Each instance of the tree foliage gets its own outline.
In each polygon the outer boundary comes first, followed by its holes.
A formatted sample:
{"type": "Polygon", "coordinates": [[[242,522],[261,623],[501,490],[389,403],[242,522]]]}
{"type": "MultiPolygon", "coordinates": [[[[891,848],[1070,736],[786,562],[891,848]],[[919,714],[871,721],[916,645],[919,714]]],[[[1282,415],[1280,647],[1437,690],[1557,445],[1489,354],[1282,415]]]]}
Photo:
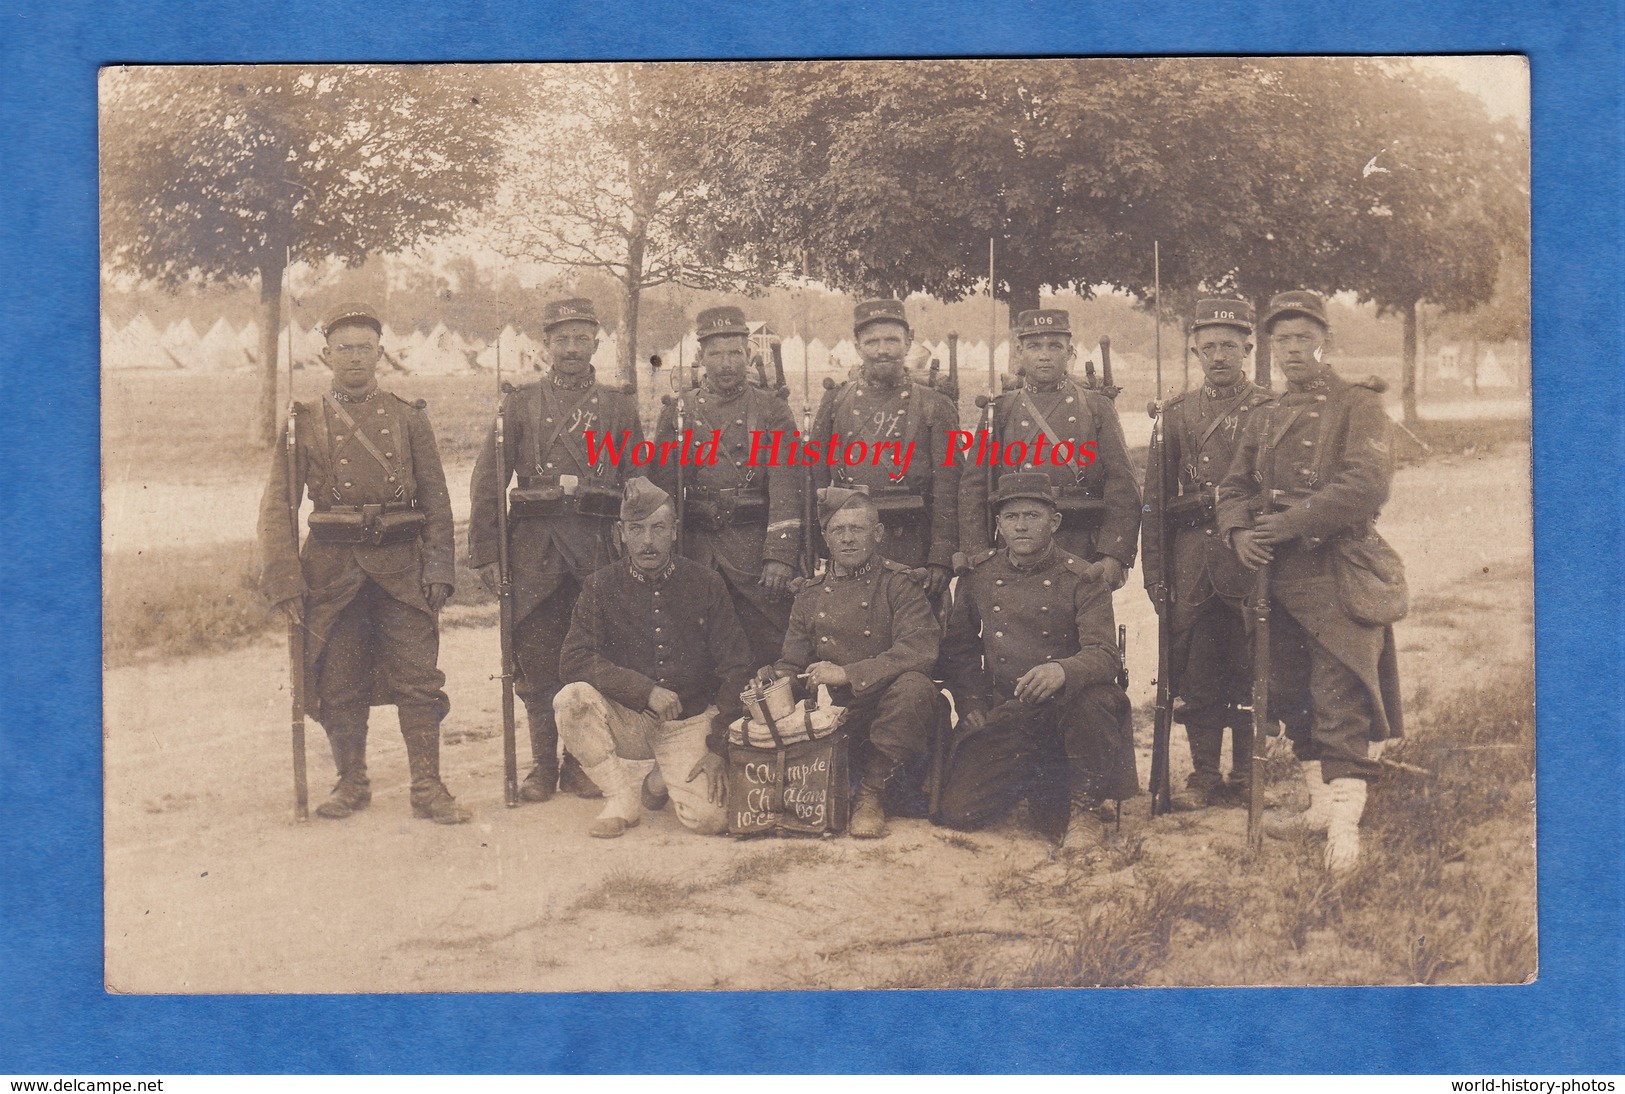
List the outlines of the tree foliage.
{"type": "Polygon", "coordinates": [[[201,68],[126,68],[106,70],[101,85],[102,240],[106,266],[171,286],[188,281],[258,277],[263,308],[261,360],[264,373],[255,421],[256,439],[269,444],[276,431],[276,347],[283,271],[289,261],[339,259],[358,265],[370,253],[391,252],[453,227],[462,213],[490,193],[504,128],[519,98],[505,82],[470,66],[222,66],[201,68]]]}

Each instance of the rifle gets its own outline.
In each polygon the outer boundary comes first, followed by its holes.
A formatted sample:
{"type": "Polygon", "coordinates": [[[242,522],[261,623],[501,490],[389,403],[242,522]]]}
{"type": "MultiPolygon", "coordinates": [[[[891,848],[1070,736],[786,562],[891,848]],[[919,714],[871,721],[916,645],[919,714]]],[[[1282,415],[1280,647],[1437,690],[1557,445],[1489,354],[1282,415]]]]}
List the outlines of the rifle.
{"type": "Polygon", "coordinates": [[[512,584],[510,560],[509,521],[507,492],[510,470],[507,464],[505,430],[505,397],[514,389],[500,380],[500,347],[498,369],[499,403],[494,426],[496,454],[499,462],[497,507],[498,521],[498,585],[501,664],[504,773],[505,803],[510,809],[520,805],[517,759],[514,682],[516,673],[512,584]]]}
{"type": "MultiPolygon", "coordinates": [[[[298,596],[298,610],[289,622],[289,639],[292,761],[297,821],[309,821],[305,731],[305,659],[304,596],[298,596]]],[[[286,428],[286,457],[287,500],[294,555],[298,560],[300,547],[298,518],[303,487],[298,472],[296,429],[296,402],[294,398],[294,349],[292,337],[292,306],[288,310],[288,365],[290,402],[286,428]]]]}
{"type": "Polygon", "coordinates": [[[958,345],[959,335],[955,332],[948,332],[948,371],[947,376],[948,394],[957,406],[959,393],[958,364],[958,345]]]}
{"type": "Polygon", "coordinates": [[[684,469],[682,454],[685,427],[683,398],[680,393],[669,397],[674,408],[675,436],[679,446],[676,474],[676,496],[675,500],[677,525],[675,550],[678,556],[683,556],[686,536],[686,497],[684,469]]]}
{"type": "Polygon", "coordinates": [[[1172,688],[1172,626],[1168,576],[1173,563],[1167,516],[1167,455],[1165,407],[1160,398],[1149,406],[1149,410],[1155,422],[1151,444],[1152,472],[1156,495],[1154,512],[1156,521],[1154,532],[1162,572],[1150,591],[1158,617],[1158,659],[1150,783],[1152,817],[1171,811],[1170,756],[1173,699],[1172,688]]]}
{"type": "MultiPolygon", "coordinates": [[[[1257,571],[1252,597],[1254,633],[1251,740],[1249,750],[1248,821],[1247,834],[1249,849],[1260,850],[1263,836],[1262,815],[1264,798],[1262,760],[1265,750],[1269,726],[1270,656],[1271,564],[1265,564],[1257,571]]],[[[1261,461],[1261,513],[1269,513],[1273,507],[1273,449],[1272,430],[1266,429],[1261,461]]]]}
{"type": "Polygon", "coordinates": [[[1110,352],[1110,337],[1102,336],[1099,342],[1102,360],[1101,393],[1114,401],[1121,389],[1113,383],[1113,376],[1110,352]]]}
{"type": "MultiPolygon", "coordinates": [[[[805,463],[803,476],[801,564],[804,579],[810,580],[814,575],[817,563],[816,530],[816,500],[812,465],[810,461],[805,463]]],[[[810,359],[805,347],[803,353],[803,403],[801,440],[805,443],[810,439],[813,425],[813,412],[810,400],[810,359]]]]}
{"type": "Polygon", "coordinates": [[[1126,691],[1129,686],[1129,676],[1127,656],[1126,625],[1119,624],[1118,628],[1117,643],[1118,667],[1117,684],[1126,691]]]}
{"type": "Polygon", "coordinates": [[[776,340],[770,346],[774,371],[774,393],[780,398],[788,402],[789,390],[786,380],[783,363],[782,344],[776,340]]]}

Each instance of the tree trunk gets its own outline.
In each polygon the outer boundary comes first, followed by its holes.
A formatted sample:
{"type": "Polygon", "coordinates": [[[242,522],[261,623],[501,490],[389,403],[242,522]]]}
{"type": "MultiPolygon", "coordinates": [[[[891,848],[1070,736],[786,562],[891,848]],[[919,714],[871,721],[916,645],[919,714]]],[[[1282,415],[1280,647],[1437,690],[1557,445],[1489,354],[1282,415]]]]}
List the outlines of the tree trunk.
{"type": "Polygon", "coordinates": [[[273,255],[264,260],[259,271],[261,287],[260,389],[250,429],[250,442],[258,446],[268,447],[276,442],[279,430],[278,409],[278,345],[281,323],[281,300],[285,263],[273,255]]]}
{"type": "Polygon", "coordinates": [[[1402,309],[1403,323],[1402,350],[1402,373],[1401,386],[1403,421],[1408,426],[1414,427],[1419,424],[1416,396],[1417,341],[1419,301],[1412,300],[1402,309]]]}
{"type": "MultiPolygon", "coordinates": [[[[1007,300],[1011,322],[1024,310],[1032,310],[1040,307],[1040,288],[1037,284],[1029,285],[1012,282],[1007,300]]],[[[1078,332],[1074,332],[1074,338],[1078,338],[1078,332]]]]}
{"type": "Polygon", "coordinates": [[[1271,361],[1269,337],[1262,323],[1270,297],[1268,293],[1256,298],[1254,302],[1255,314],[1258,321],[1254,339],[1255,347],[1255,381],[1259,386],[1267,388],[1271,387],[1271,361]]]}

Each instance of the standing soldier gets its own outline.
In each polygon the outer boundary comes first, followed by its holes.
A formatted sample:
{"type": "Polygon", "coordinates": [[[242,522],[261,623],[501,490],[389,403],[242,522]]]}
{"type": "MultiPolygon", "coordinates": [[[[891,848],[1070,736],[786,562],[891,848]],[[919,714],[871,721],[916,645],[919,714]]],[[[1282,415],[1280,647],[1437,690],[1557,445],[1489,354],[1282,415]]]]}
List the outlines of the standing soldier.
{"type": "Polygon", "coordinates": [[[412,403],[377,388],[382,323],[370,306],[353,304],[341,306],[324,325],[323,361],[333,370],[333,386],[314,407],[295,404],[296,497],[307,492],[314,506],[302,554],[297,552],[286,457],[279,451],[261,507],[258,536],[265,561],[261,584],[267,598],[304,629],[307,709],[327,732],[339,779],[317,816],[342,819],[371,803],[365,752],[370,705],[395,704],[409,759],[412,814],[446,825],[471,819],[439,780],[439,725],[450,709],[438,660],[438,612],[452,592],[454,565],[453,519],[443,470],[423,401],[412,403]]]}
{"type": "Polygon", "coordinates": [[[1002,452],[1020,441],[1027,458],[1016,467],[966,465],[961,488],[961,548],[967,560],[995,545],[987,500],[1003,474],[1016,472],[1045,474],[1055,488],[1063,520],[1055,539],[1063,549],[1096,565],[1114,591],[1123,585],[1127,568],[1133,566],[1141,502],[1115,407],[1110,399],[1078,383],[1068,373],[1076,354],[1065,309],[1022,310],[1013,329],[1024,383],[998,397],[994,405],[991,442],[1002,452]],[[1073,458],[1060,464],[1049,462],[1057,444],[1073,458]]]}
{"type": "Polygon", "coordinates": [[[1391,482],[1390,423],[1375,386],[1344,381],[1323,359],[1329,330],[1323,299],[1311,292],[1295,291],[1274,296],[1263,323],[1275,362],[1279,362],[1288,386],[1276,403],[1251,413],[1231,466],[1218,487],[1218,530],[1249,569],[1271,568],[1270,712],[1284,723],[1310,790],[1311,806],[1301,823],[1327,832],[1326,866],[1339,873],[1356,865],[1367,783],[1377,775],[1381,742],[1402,733],[1395,646],[1391,625],[1358,619],[1343,594],[1338,574],[1346,550],[1376,541],[1374,524],[1391,482]]]}
{"type": "Polygon", "coordinates": [[[543,346],[550,369],[542,379],[504,395],[505,451],[497,454],[494,429],[487,437],[472,474],[469,561],[492,592],[498,589],[498,510],[511,477],[517,476],[517,486],[509,495],[510,560],[514,626],[515,691],[524,702],[528,719],[534,766],[519,789],[522,800],[546,802],[558,787],[588,798],[599,794],[567,753],[561,774],[553,699],[562,683],[559,673],[560,652],[582,580],[611,560],[610,527],[618,513],[623,469],[609,464],[606,447],[599,443],[591,459],[585,434],[613,437],[617,450],[640,443],[644,434],[633,397],[597,382],[592,364],[599,327],[591,300],[577,298],[548,303],[543,311],[543,346]]]}
{"type": "Polygon", "coordinates": [[[939,650],[940,629],[920,588],[903,565],[880,556],[884,528],[872,497],[859,491],[833,487],[819,491],[819,517],[830,556],[830,568],[808,582],[796,596],[781,656],[773,670],[780,678],[805,674],[808,690],[827,685],[837,706],[848,708],[846,725],[855,749],[862,749],[857,765],[861,779],[848,830],[854,838],[877,838],[886,834],[885,793],[902,766],[925,755],[931,722],[945,714],[945,704],[930,675],[939,650]]]}
{"type": "Polygon", "coordinates": [[[710,569],[675,555],[677,519],[672,497],[642,477],[630,479],[619,512],[627,556],[589,577],[575,607],[560,663],[567,683],[554,700],[561,735],[608,801],[588,832],[596,838],[615,838],[640,822],[642,807],[659,810],[670,800],[682,825],[706,835],[723,832],[726,818],[722,776],[727,727],[743,711],[740,695],[751,673],[748,650],[722,579],[710,569]],[[656,762],[640,793],[624,761],[651,759],[656,762]]]}
{"type": "Polygon", "coordinates": [[[1054,834],[1064,827],[1062,850],[1082,853],[1101,845],[1106,834],[1097,810],[1105,800],[1121,801],[1138,793],[1130,704],[1121,684],[1110,586],[1104,573],[1055,541],[1063,519],[1053,483],[1045,474],[1016,472],[1002,476],[994,503],[1003,548],[985,550],[971,560],[969,572],[961,576],[942,649],[942,665],[961,718],[942,766],[942,785],[935,823],[968,830],[991,823],[1026,799],[1035,823],[1054,834]]]}
{"type": "MultiPolygon", "coordinates": [[[[734,306],[702,310],[696,322],[704,380],[698,391],[681,393],[664,407],[655,430],[655,442],[684,441],[678,430],[691,431],[695,444],[709,442],[715,430],[721,433],[717,461],[683,468],[683,554],[720,574],[727,585],[757,666],[776,661],[788,623],[791,598],[789,588],[801,541],[802,472],[786,463],[762,467],[750,465],[755,434],[779,431],[788,441],[796,430],[787,402],[747,382],[749,332],[743,312],[734,306]]],[[[653,470],[652,481],[674,495],[678,492],[678,465],[666,461],[653,470]]]]}
{"type": "Polygon", "coordinates": [[[1225,727],[1232,731],[1229,801],[1244,804],[1250,769],[1250,701],[1251,671],[1243,604],[1254,580],[1217,533],[1216,493],[1251,414],[1274,396],[1245,378],[1245,363],[1252,350],[1253,310],[1246,301],[1225,299],[1199,300],[1191,332],[1205,380],[1200,390],[1173,397],[1166,403],[1150,448],[1146,474],[1142,552],[1146,587],[1159,610],[1171,610],[1170,691],[1181,700],[1173,718],[1185,726],[1194,769],[1185,786],[1171,795],[1174,808],[1192,811],[1217,802],[1226,789],[1220,763],[1225,727]],[[1171,555],[1162,557],[1164,536],[1171,555]]]}
{"type": "Polygon", "coordinates": [[[955,461],[945,458],[950,433],[958,424],[956,407],[941,393],[909,381],[904,363],[913,338],[900,300],[880,299],[860,302],[854,310],[854,334],[862,365],[859,375],[827,393],[813,425],[813,437],[822,444],[838,433],[841,445],[861,440],[872,453],[876,444],[893,443],[913,453],[906,469],[888,459],[877,464],[818,466],[816,482],[846,488],[866,485],[885,530],[880,554],[912,571],[932,604],[938,604],[948,586],[958,539],[959,469],[955,461]]]}

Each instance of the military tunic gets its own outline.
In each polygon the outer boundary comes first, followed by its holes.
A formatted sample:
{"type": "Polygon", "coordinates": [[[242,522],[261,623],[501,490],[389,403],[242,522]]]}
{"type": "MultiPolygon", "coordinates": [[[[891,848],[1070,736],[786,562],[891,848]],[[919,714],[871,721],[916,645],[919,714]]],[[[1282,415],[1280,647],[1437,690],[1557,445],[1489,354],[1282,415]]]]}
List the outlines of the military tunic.
{"type": "Polygon", "coordinates": [[[1127,567],[1133,566],[1140,515],[1140,498],[1115,406],[1110,399],[1065,377],[1053,390],[1041,391],[1024,386],[1000,395],[994,407],[993,434],[1001,453],[1013,442],[1025,443],[1029,459],[1018,467],[980,466],[974,463],[975,446],[966,455],[960,495],[960,544],[965,555],[973,556],[993,546],[988,500],[989,470],[995,491],[1004,471],[1041,473],[1050,478],[1060,495],[1064,517],[1056,544],[1088,560],[1110,555],[1127,567]],[[1032,459],[1040,433],[1047,439],[1042,458],[1047,462],[1055,444],[1071,442],[1074,452],[1092,444],[1096,459],[1086,466],[1075,461],[1057,466],[1032,459]]]}
{"type": "Polygon", "coordinates": [[[1352,618],[1340,603],[1331,546],[1336,537],[1366,533],[1388,496],[1392,473],[1391,425],[1377,391],[1327,372],[1312,381],[1290,385],[1277,402],[1252,415],[1218,493],[1218,528],[1227,543],[1236,531],[1252,527],[1266,481],[1273,492],[1272,510],[1282,514],[1289,541],[1273,548],[1271,634],[1271,710],[1284,723],[1301,760],[1320,760],[1325,779],[1374,776],[1379,767],[1367,758],[1367,742],[1402,735],[1395,646],[1391,627],[1367,625],[1352,618]]]}
{"type": "MultiPolygon", "coordinates": [[[[695,445],[709,442],[715,430],[722,433],[716,462],[682,467],[685,502],[684,554],[691,559],[720,573],[728,588],[757,666],[771,664],[778,658],[789,618],[791,596],[769,597],[760,581],[764,560],[796,567],[801,543],[804,471],[783,461],[769,466],[751,466],[754,435],[780,432],[786,444],[794,439],[795,427],[787,403],[747,383],[734,393],[723,394],[705,387],[683,396],[684,431],[691,431],[695,445]]],[[[682,442],[677,429],[677,407],[666,405],[655,428],[655,443],[682,442]]],[[[652,468],[651,481],[676,496],[678,466],[672,460],[652,468]]]]}
{"type": "Polygon", "coordinates": [[[813,662],[828,661],[845,669],[850,684],[831,690],[837,705],[849,707],[846,725],[855,743],[868,739],[873,748],[899,765],[926,752],[931,720],[939,711],[939,694],[929,675],[939,652],[940,630],[923,593],[902,564],[877,557],[853,573],[837,573],[833,567],[807,584],[796,596],[781,657],[774,669],[781,675],[800,674],[813,662]]]}
{"type": "Polygon", "coordinates": [[[960,580],[943,645],[941,665],[961,717],[945,761],[938,822],[955,827],[976,827],[994,820],[1026,796],[1047,826],[1064,825],[1069,796],[1118,800],[1138,794],[1129,701],[1117,681],[1119,667],[1110,589],[1079,556],[1055,544],[1045,556],[1019,567],[1005,549],[983,551],[960,580]],[[1049,661],[1060,665],[1065,674],[1064,688],[1042,704],[1015,701],[1014,686],[1030,669],[1049,661]],[[974,711],[988,715],[986,726],[972,730],[965,717],[974,711]]]}
{"type": "Polygon", "coordinates": [[[1232,779],[1242,785],[1248,772],[1247,733],[1250,715],[1239,710],[1250,700],[1251,660],[1242,604],[1254,581],[1217,530],[1216,485],[1228,470],[1244,426],[1252,414],[1275,397],[1272,392],[1244,380],[1228,388],[1204,387],[1169,400],[1148,454],[1142,530],[1142,563],[1148,592],[1165,585],[1172,610],[1171,688],[1181,701],[1173,718],[1186,726],[1195,769],[1191,783],[1210,790],[1218,784],[1224,728],[1232,729],[1232,779]],[[1165,560],[1158,534],[1165,519],[1171,557],[1165,560]],[[1160,482],[1155,472],[1162,466],[1166,475],[1160,482]]]}
{"type": "Polygon", "coordinates": [[[296,550],[297,530],[290,522],[287,458],[284,446],[277,447],[259,515],[259,540],[264,562],[260,588],[272,604],[305,595],[306,710],[327,729],[364,735],[369,705],[396,704],[403,720],[438,724],[449,708],[438,663],[438,627],[424,594],[426,584],[454,584],[453,516],[435,437],[421,401],[414,403],[377,389],[365,400],[349,400],[330,392],[315,406],[294,404],[298,496],[309,496],[318,515],[339,507],[378,506],[387,513],[418,512],[425,518],[420,535],[386,545],[333,543],[306,536],[302,550],[296,550]]]}
{"type": "Polygon", "coordinates": [[[957,408],[941,393],[906,380],[896,387],[883,387],[861,376],[827,392],[816,414],[811,440],[824,445],[837,433],[840,446],[863,440],[871,453],[879,443],[915,444],[906,476],[892,459],[852,466],[820,464],[813,468],[815,486],[868,486],[887,531],[880,548],[885,557],[914,569],[928,564],[951,567],[958,542],[960,471],[955,461],[945,461],[950,433],[958,428],[957,408]],[[923,499],[923,508],[911,508],[908,497],[923,499]]]}
{"type": "MultiPolygon", "coordinates": [[[[478,456],[472,477],[469,534],[470,565],[476,569],[497,561],[498,511],[511,475],[521,487],[559,485],[563,477],[574,476],[578,491],[589,484],[618,491],[632,470],[629,458],[614,466],[601,446],[591,460],[584,433],[612,436],[619,452],[624,433],[627,449],[644,439],[634,398],[593,381],[579,388],[559,385],[551,376],[508,393],[503,400],[505,450],[499,463],[493,426],[478,456]]],[[[510,563],[519,679],[515,689],[529,706],[540,698],[546,706],[559,685],[558,658],[580,583],[613,559],[609,530],[614,518],[578,514],[568,499],[563,512],[546,516],[515,516],[510,522],[510,563]]]]}

